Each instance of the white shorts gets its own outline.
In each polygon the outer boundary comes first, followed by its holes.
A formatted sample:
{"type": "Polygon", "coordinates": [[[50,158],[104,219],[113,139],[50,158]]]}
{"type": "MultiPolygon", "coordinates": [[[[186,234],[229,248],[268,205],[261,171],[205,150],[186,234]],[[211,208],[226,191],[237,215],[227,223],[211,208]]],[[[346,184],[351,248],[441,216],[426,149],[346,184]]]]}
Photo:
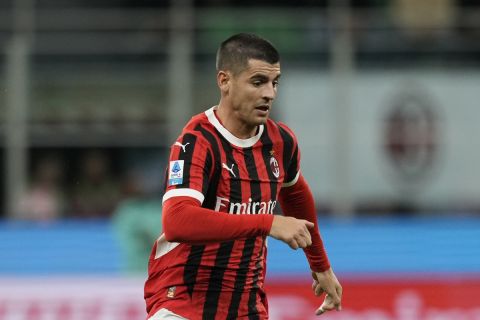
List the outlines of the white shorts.
{"type": "Polygon", "coordinates": [[[152,317],[148,318],[148,320],[189,320],[176,314],[165,308],[162,308],[153,315],[152,317]]]}

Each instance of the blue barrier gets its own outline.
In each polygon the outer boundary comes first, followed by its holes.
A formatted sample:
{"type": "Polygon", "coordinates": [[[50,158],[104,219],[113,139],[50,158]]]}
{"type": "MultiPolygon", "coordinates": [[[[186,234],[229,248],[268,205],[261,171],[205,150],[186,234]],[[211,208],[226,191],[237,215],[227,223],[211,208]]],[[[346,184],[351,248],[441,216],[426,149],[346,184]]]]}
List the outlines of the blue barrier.
{"type": "MultiPolygon", "coordinates": [[[[328,219],[320,221],[321,230],[330,259],[337,273],[356,274],[365,273],[384,274],[419,273],[480,273],[480,218],[442,218],[438,219],[412,218],[410,219],[358,219],[345,221],[328,219]]],[[[0,274],[31,275],[81,274],[121,274],[121,253],[110,222],[106,221],[61,221],[47,224],[20,222],[0,222],[0,274]]],[[[293,251],[285,244],[269,237],[268,244],[268,276],[304,274],[308,269],[306,260],[301,250],[293,251]]]]}
{"type": "Polygon", "coordinates": [[[50,223],[6,222],[0,224],[0,274],[41,275],[70,274],[98,274],[111,274],[120,272],[120,252],[110,222],[104,221],[61,221],[50,223]]]}
{"type": "MultiPolygon", "coordinates": [[[[457,273],[480,273],[480,218],[444,218],[434,219],[430,218],[386,219],[361,218],[347,221],[330,220],[320,221],[320,228],[329,257],[337,273],[352,274],[365,274],[373,273],[377,275],[408,274],[457,273]]],[[[283,250],[288,246],[270,238],[269,243],[269,269],[275,273],[293,273],[307,268],[307,263],[301,251],[283,250]]]]}

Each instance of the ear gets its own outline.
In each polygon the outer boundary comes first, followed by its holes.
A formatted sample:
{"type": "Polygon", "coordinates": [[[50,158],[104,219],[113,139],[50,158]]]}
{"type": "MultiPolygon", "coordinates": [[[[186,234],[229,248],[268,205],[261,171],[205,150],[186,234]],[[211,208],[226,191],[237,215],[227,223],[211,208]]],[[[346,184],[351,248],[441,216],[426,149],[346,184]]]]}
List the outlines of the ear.
{"type": "Polygon", "coordinates": [[[231,76],[229,72],[223,71],[219,71],[217,74],[217,84],[220,89],[222,93],[228,93],[229,89],[231,76]]]}

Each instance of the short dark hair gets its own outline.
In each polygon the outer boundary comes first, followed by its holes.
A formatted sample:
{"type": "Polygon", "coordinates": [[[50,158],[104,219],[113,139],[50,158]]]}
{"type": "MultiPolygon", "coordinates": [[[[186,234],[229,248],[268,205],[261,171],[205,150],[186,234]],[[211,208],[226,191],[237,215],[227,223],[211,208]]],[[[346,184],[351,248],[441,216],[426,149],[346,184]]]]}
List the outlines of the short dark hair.
{"type": "Polygon", "coordinates": [[[217,52],[216,61],[216,65],[217,71],[224,70],[228,70],[232,72],[236,75],[242,71],[247,67],[249,58],[264,61],[273,64],[277,63],[280,59],[278,51],[276,49],[269,41],[254,34],[244,33],[240,33],[232,36],[222,42],[217,52]]]}

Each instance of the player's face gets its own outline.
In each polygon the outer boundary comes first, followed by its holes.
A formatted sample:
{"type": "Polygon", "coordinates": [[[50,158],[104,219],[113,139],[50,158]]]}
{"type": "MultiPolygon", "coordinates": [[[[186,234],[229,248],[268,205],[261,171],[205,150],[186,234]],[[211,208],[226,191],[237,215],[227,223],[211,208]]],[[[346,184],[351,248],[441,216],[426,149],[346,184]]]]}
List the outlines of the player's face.
{"type": "Polygon", "coordinates": [[[231,79],[231,85],[229,89],[230,100],[236,116],[243,124],[253,127],[263,124],[267,121],[272,105],[273,101],[276,97],[280,74],[280,63],[271,64],[260,60],[250,59],[247,68],[231,79]]]}

